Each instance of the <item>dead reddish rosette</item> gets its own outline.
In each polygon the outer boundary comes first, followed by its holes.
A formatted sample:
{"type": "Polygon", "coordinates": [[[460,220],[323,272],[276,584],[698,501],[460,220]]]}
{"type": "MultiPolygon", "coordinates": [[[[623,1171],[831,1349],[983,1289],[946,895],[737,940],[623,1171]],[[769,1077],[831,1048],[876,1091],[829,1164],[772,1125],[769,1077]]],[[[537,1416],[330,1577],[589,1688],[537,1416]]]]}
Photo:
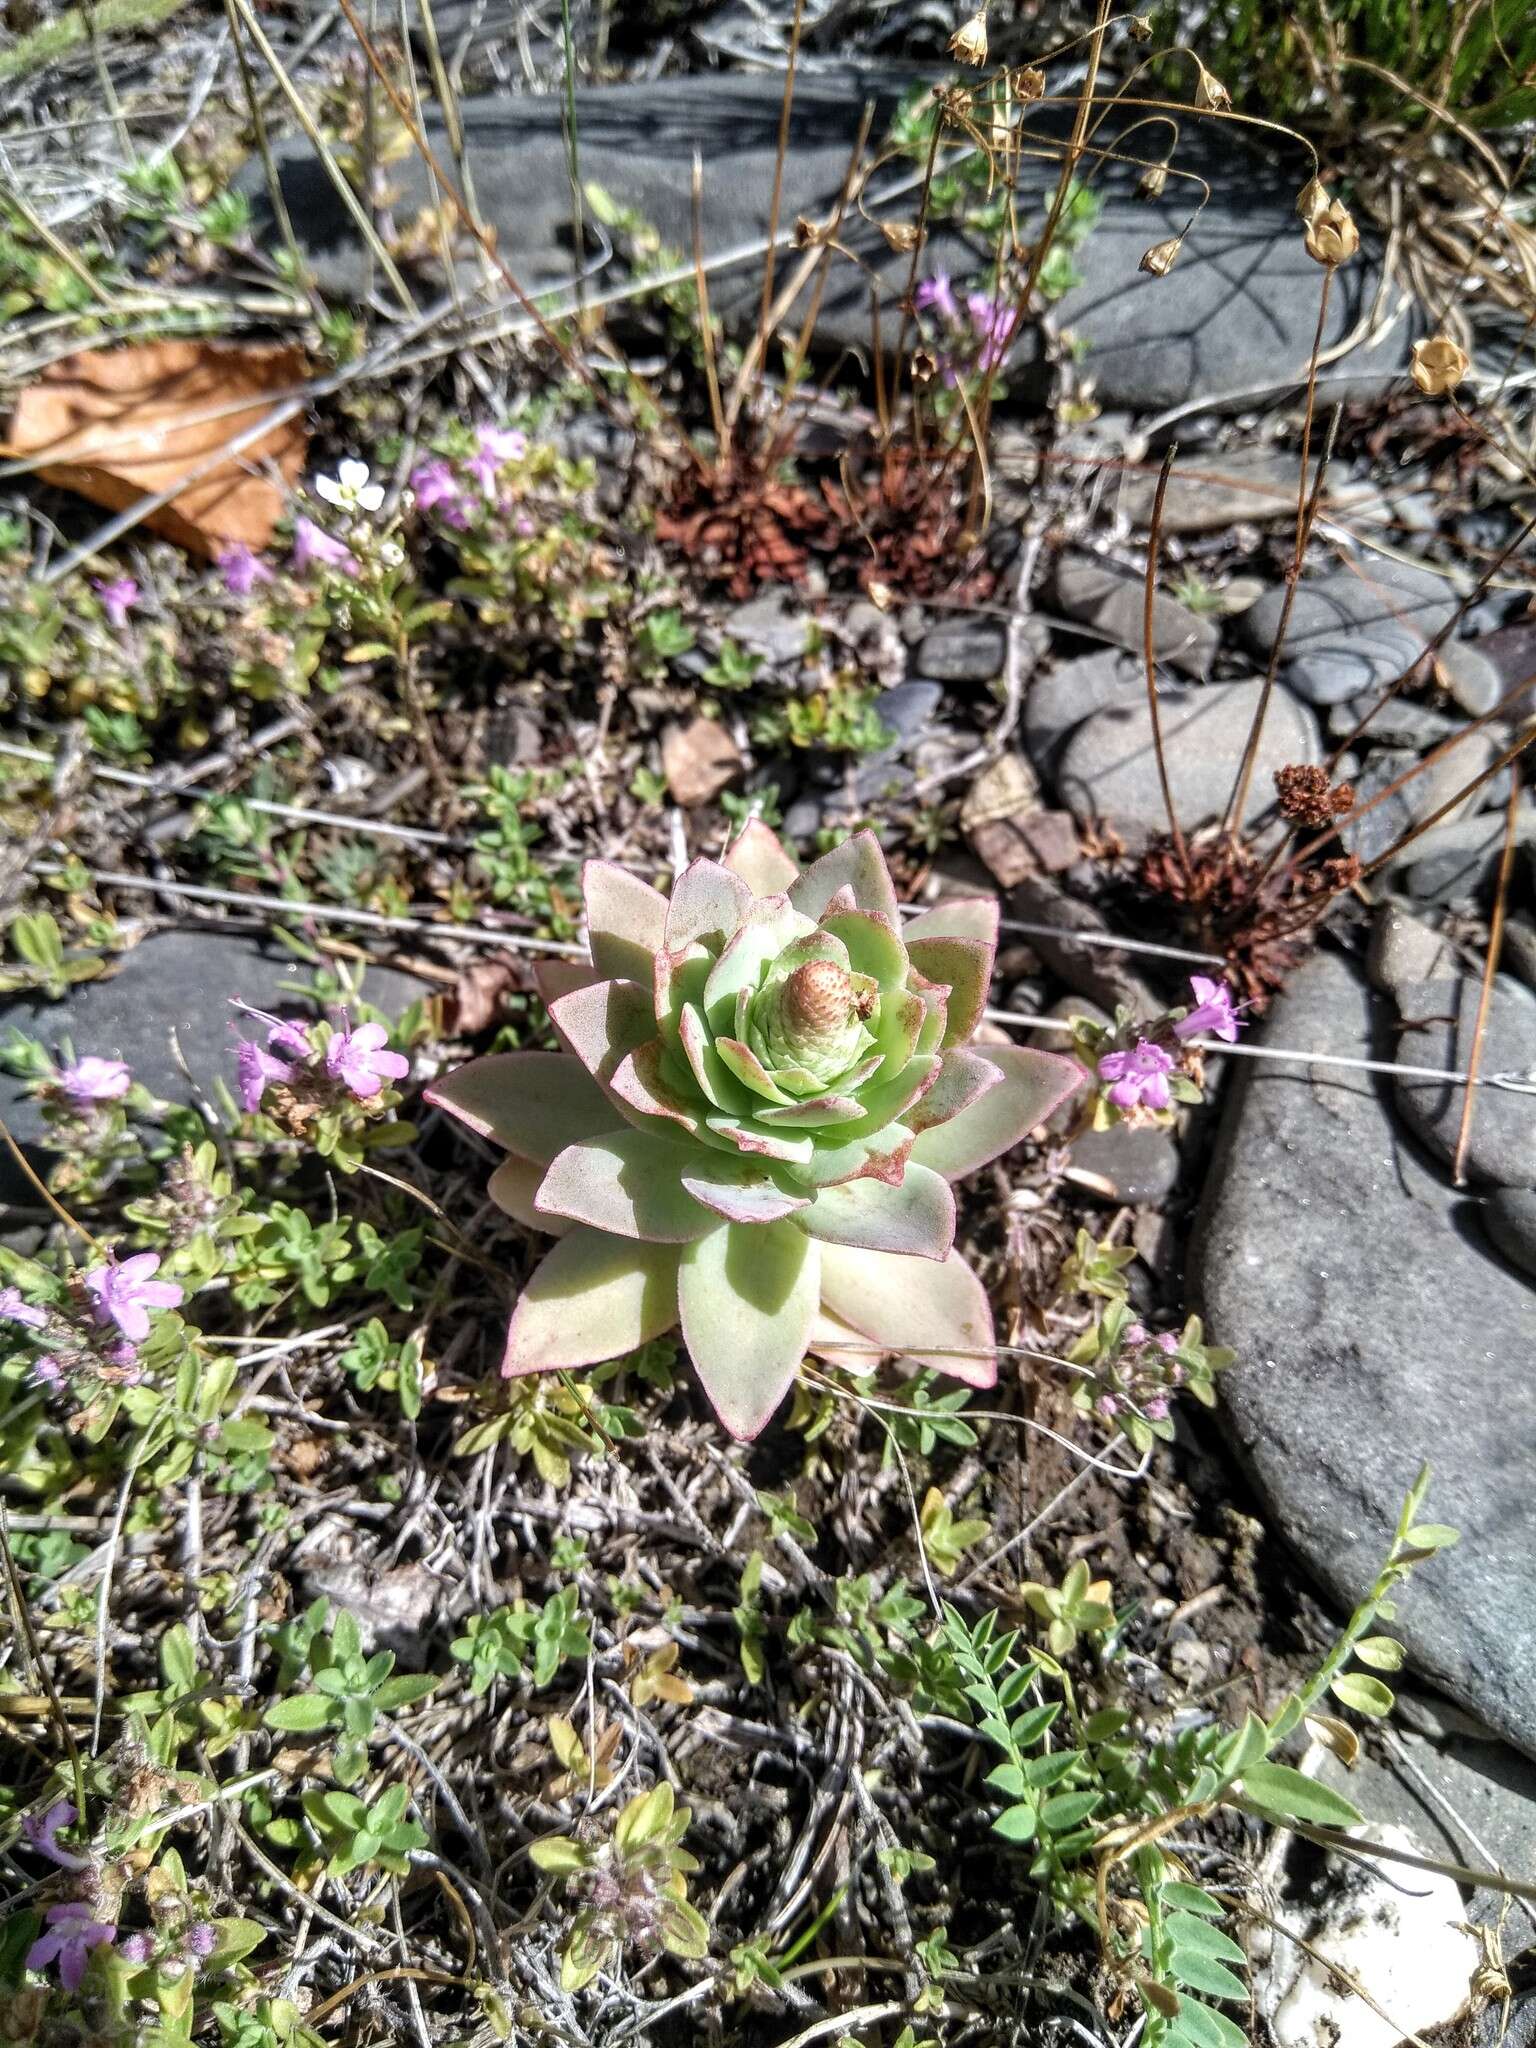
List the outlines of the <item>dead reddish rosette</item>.
{"type": "Polygon", "coordinates": [[[510,1151],[489,1189],[506,1213],[560,1238],[524,1288],[511,1321],[503,1370],[510,1375],[589,1365],[620,1355],[678,1326],[706,1392],[725,1426],[740,1438],[756,1435],[776,1409],[809,1348],[892,1352],[985,1388],[997,1377],[992,1319],[984,1288],[956,1251],[953,1183],[1014,1146],[1083,1080],[1073,1060],[1028,1048],[969,1044],[984,1009],[996,944],[997,906],[990,898],[948,902],[903,924],[885,859],[873,835],[860,833],[802,872],[772,832],[752,822],[720,862],[694,861],[668,898],[620,867],[592,860],[583,874],[592,967],[548,969],[544,989],[564,1053],[507,1053],[472,1062],[428,1091],[429,1098],[510,1151]]]}

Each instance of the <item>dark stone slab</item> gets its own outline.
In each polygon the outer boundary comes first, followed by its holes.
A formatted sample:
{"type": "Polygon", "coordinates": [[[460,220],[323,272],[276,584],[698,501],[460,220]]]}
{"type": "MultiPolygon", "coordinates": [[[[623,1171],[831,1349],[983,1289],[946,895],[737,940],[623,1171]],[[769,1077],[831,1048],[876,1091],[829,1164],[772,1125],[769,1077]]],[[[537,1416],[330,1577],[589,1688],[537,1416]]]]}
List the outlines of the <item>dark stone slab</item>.
{"type": "MultiPolygon", "coordinates": [[[[232,996],[264,1010],[299,1015],[315,1008],[291,991],[309,983],[308,971],[290,955],[261,945],[257,938],[212,930],[182,930],[154,933],[124,955],[112,975],[75,985],[61,1003],[18,997],[0,1005],[0,1033],[12,1025],[54,1052],[66,1038],[77,1056],[90,1054],[123,1058],[150,1093],[169,1102],[189,1103],[195,1088],[210,1097],[219,1078],[233,1086],[232,1037],[238,1014],[229,1007],[232,996]]],[[[43,1120],[22,1082],[0,1072],[0,1114],[36,1164],[46,1164],[43,1120]]],[[[364,1000],[391,1017],[429,991],[414,978],[393,968],[373,967],[363,980],[364,1000]]],[[[37,1196],[6,1152],[0,1155],[0,1206],[32,1207],[37,1196]]]]}
{"type": "MultiPolygon", "coordinates": [[[[1320,271],[1305,254],[1294,208],[1305,166],[1281,168],[1189,123],[1177,159],[1215,186],[1172,276],[1158,279],[1137,270],[1142,252],[1188,225],[1181,181],[1154,203],[1136,197],[1134,169],[1102,166],[1103,215],[1074,260],[1082,281],[1059,302],[1055,317],[1088,343],[1084,365],[1103,405],[1158,409],[1201,395],[1236,408],[1257,391],[1291,389],[1303,379],[1319,302],[1320,271]]],[[[703,160],[703,243],[709,257],[755,242],[766,230],[782,90],[777,76],[714,74],[583,89],[576,94],[581,173],[648,220],[671,248],[691,248],[691,169],[695,150],[703,160]]],[[[520,283],[538,293],[573,276],[572,211],[559,95],[486,95],[461,101],[466,153],[480,209],[520,283]]],[[[780,220],[828,218],[844,179],[865,101],[873,99],[878,137],[915,75],[851,68],[800,82],[795,98],[780,220]]],[[[365,252],[325,172],[301,137],[276,145],[285,198],[323,294],[343,302],[361,297],[371,282],[365,252]]],[[[817,330],[827,347],[866,349],[870,338],[869,279],[877,281],[894,341],[910,258],[890,249],[872,222],[849,220],[844,236],[869,268],[833,263],[817,330]]],[[[1400,327],[1375,351],[1327,370],[1322,388],[1329,397],[1380,392],[1405,366],[1409,336],[1400,327]]],[[[1330,300],[1327,343],[1353,328],[1377,286],[1378,264],[1369,250],[1339,273],[1330,300]]],[[[756,258],[712,278],[712,304],[736,331],[756,320],[761,266],[756,258]]],[[[406,222],[431,200],[427,170],[416,154],[388,167],[396,220],[406,222]]],[[[1040,219],[1057,177],[1051,157],[1024,155],[1020,169],[1020,220],[1040,219]]],[[[909,222],[916,212],[913,192],[882,201],[912,167],[891,163],[875,177],[866,207],[872,216],[909,222]]],[[[981,269],[988,253],[947,231],[935,237],[924,263],[964,277],[981,269]]],[[[255,163],[240,178],[257,203],[257,237],[269,232],[263,176],[255,163]]],[[[1009,371],[1010,388],[1038,391],[1025,341],[1009,371]]],[[[1031,132],[1047,136],[1069,115],[1041,106],[1031,116],[1031,132]]],[[[441,121],[429,113],[427,135],[441,162],[450,163],[441,121]]],[[[461,263],[462,282],[473,289],[482,266],[473,251],[461,263]]]]}
{"type": "MultiPolygon", "coordinates": [[[[1515,1365],[1530,1350],[1530,1290],[1484,1246],[1470,1207],[1428,1166],[1394,1121],[1378,1076],[1268,1060],[1238,1064],[1191,1252],[1192,1294],[1216,1340],[1235,1347],[1242,1362],[1224,1378],[1223,1416],[1280,1532],[1342,1605],[1354,1605],[1375,1578],[1406,1490],[1425,1461],[1434,1468],[1429,1513],[1461,1529],[1461,1542],[1413,1575],[1393,1626],[1415,1667],[1519,1747],[1536,1752],[1536,1498],[1529,1480],[1536,1454],[1536,1380],[1515,1365]]],[[[1301,969],[1265,1024],[1275,1045],[1359,1056],[1387,1056],[1393,1014],[1339,957],[1319,953],[1301,969]]]]}

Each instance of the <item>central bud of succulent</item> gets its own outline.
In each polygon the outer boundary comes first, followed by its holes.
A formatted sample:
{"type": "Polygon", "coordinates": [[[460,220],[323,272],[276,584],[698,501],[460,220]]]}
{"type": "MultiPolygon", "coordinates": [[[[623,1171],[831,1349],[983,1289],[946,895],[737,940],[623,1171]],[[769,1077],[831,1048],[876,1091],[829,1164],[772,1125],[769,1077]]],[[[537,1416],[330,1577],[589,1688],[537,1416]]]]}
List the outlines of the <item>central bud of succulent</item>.
{"type": "Polygon", "coordinates": [[[765,1064],[781,1085],[794,1095],[822,1089],[852,1068],[872,1043],[864,1021],[878,1002],[877,991],[867,976],[856,974],[839,960],[822,957],[780,962],[777,973],[771,968],[752,1011],[753,1036],[765,1064]]]}

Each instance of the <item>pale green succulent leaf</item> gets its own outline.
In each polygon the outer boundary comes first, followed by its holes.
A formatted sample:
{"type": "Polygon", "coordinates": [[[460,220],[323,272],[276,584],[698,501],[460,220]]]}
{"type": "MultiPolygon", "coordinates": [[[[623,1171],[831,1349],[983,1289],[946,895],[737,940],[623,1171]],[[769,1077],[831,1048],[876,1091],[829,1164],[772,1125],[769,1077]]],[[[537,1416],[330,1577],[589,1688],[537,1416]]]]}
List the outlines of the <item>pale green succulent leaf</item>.
{"type": "Polygon", "coordinates": [[[754,1437],[768,1421],[790,1387],[807,1348],[818,1306],[820,1246],[789,1220],[759,1225],[722,1225],[684,1250],[679,1264],[679,1302],[684,1339],[705,1392],[725,1427],[737,1438],[754,1437]]]}
{"type": "Polygon", "coordinates": [[[597,1082],[607,1087],[623,1062],[632,1052],[656,1036],[651,990],[631,980],[607,980],[579,989],[558,1000],[550,1009],[551,1022],[569,1049],[597,1082]]]}
{"type": "Polygon", "coordinates": [[[740,928],[754,899],[742,878],[711,859],[694,860],[675,883],[669,903],[664,940],[668,950],[678,951],[696,942],[708,943],[714,952],[722,949],[740,928]]]}
{"type": "Polygon", "coordinates": [[[638,981],[647,986],[651,983],[653,958],[664,942],[668,898],[631,872],[611,862],[591,858],[583,865],[582,882],[591,956],[596,969],[606,977],[638,981]]]}
{"type": "Polygon", "coordinates": [[[737,836],[725,856],[725,865],[744,879],[754,895],[760,897],[785,892],[799,873],[799,865],[774,832],[759,819],[750,819],[737,836]]]}
{"type": "Polygon", "coordinates": [[[699,1134],[702,1105],[682,1096],[669,1084],[662,1065],[663,1055],[659,1042],[653,1039],[628,1054],[612,1075],[608,1088],[626,1119],[642,1130],[658,1130],[665,1125],[676,1126],[669,1134],[676,1137],[678,1129],[694,1137],[699,1134]]]}
{"type": "Polygon", "coordinates": [[[823,920],[820,929],[842,941],[853,969],[871,978],[881,990],[898,988],[904,983],[908,967],[907,951],[896,925],[873,912],[856,910],[829,913],[823,920]]]}
{"type": "Polygon", "coordinates": [[[948,1182],[938,1173],[909,1163],[899,1184],[867,1177],[819,1190],[812,1204],[796,1216],[799,1227],[826,1243],[905,1255],[929,1261],[944,1260],[952,1248],[955,1230],[955,1203],[948,1182]]]}
{"type": "Polygon", "coordinates": [[[531,963],[537,993],[547,1009],[564,996],[608,978],[602,975],[587,961],[558,958],[542,958],[531,963]]]}
{"type": "Polygon", "coordinates": [[[803,1166],[790,1169],[796,1177],[811,1187],[834,1185],[864,1177],[899,1178],[913,1144],[913,1132],[901,1122],[892,1122],[871,1135],[851,1137],[844,1130],[839,1142],[817,1145],[803,1166]]]}
{"type": "Polygon", "coordinates": [[[992,1387],[996,1378],[995,1344],[990,1306],[983,1286],[959,1254],[952,1250],[943,1262],[917,1261],[899,1254],[823,1243],[821,1297],[824,1309],[884,1349],[978,1387],[992,1387]]]}
{"type": "Polygon", "coordinates": [[[426,1092],[427,1100],[449,1112],[482,1137],[492,1138],[513,1152],[544,1166],[574,1140],[613,1128],[614,1107],[579,1059],[570,1053],[514,1052],[476,1059],[431,1085],[426,1092]]]}
{"type": "Polygon", "coordinates": [[[745,1115],[752,1104],[750,1093],[732,1073],[719,1053],[698,1009],[691,1003],[683,1007],[678,1020],[678,1039],[696,1086],[709,1106],[730,1114],[745,1115]]]}
{"type": "Polygon", "coordinates": [[[935,1084],[941,1065],[940,1057],[935,1053],[916,1056],[892,1079],[880,1078],[865,1085],[860,1097],[863,1114],[859,1124],[844,1132],[844,1139],[876,1135],[888,1125],[902,1119],[908,1110],[935,1084]]]}
{"type": "Polygon", "coordinates": [[[677,1279],[679,1252],[675,1245],[655,1245],[578,1226],[558,1241],[537,1268],[518,1299],[509,1329],[503,1373],[510,1376],[597,1363],[622,1355],[666,1333],[678,1320],[677,1279]]]}
{"type": "Polygon", "coordinates": [[[812,1198],[806,1193],[785,1188],[774,1178],[772,1167],[753,1165],[748,1159],[713,1153],[695,1156],[681,1177],[684,1188],[700,1203],[728,1221],[746,1224],[771,1222],[806,1208],[812,1198]]]}
{"type": "Polygon", "coordinates": [[[688,1005],[700,1006],[708,975],[714,963],[714,956],[703,946],[692,946],[675,953],[660,948],[655,956],[651,978],[654,1008],[658,1028],[664,1037],[675,1032],[683,1008],[688,1005]]]}
{"type": "Polygon", "coordinates": [[[570,1144],[551,1164],[535,1198],[538,1208],[617,1235],[659,1243],[687,1244],[715,1226],[716,1218],[690,1195],[682,1185],[682,1176],[695,1154],[686,1147],[646,1131],[627,1129],[570,1144]]]}
{"type": "Polygon", "coordinates": [[[861,1102],[855,1097],[831,1092],[781,1108],[769,1106],[754,1112],[758,1121],[775,1129],[817,1129],[834,1127],[859,1121],[864,1113],[861,1102]]]}
{"type": "Polygon", "coordinates": [[[942,901],[920,912],[905,922],[904,931],[908,944],[918,939],[953,938],[976,940],[995,947],[999,933],[999,906],[993,897],[966,897],[942,901]]]}
{"type": "Polygon", "coordinates": [[[883,1074],[886,1079],[893,1079],[916,1053],[926,1010],[921,996],[909,989],[886,991],[882,997],[875,1026],[875,1044],[882,1057],[883,1074]]]}
{"type": "Polygon", "coordinates": [[[788,894],[796,909],[819,921],[841,889],[850,889],[855,908],[881,913],[895,926],[899,917],[898,904],[883,853],[873,834],[864,830],[845,841],[805,869],[788,888],[788,894]]]}
{"type": "Polygon", "coordinates": [[[765,1161],[781,1162],[792,1168],[810,1166],[818,1148],[812,1134],[794,1135],[769,1131],[752,1119],[740,1119],[722,1115],[710,1115],[705,1120],[707,1129],[715,1134],[723,1145],[728,1145],[738,1153],[765,1161]]]}
{"type": "MultiPolygon", "coordinates": [[[[925,1014],[918,1036],[917,1053],[922,1056],[940,1051],[944,1042],[947,1017],[947,1000],[946,991],[920,978],[917,991],[924,1004],[925,1014]]],[[[921,972],[914,967],[913,975],[918,978],[921,972]]]]}
{"type": "Polygon", "coordinates": [[[738,996],[743,991],[752,994],[758,989],[770,964],[795,940],[810,935],[814,930],[812,922],[795,912],[783,896],[753,901],[738,931],[722,951],[705,984],[702,1008],[713,1029],[726,1030],[735,1019],[738,996]]]}
{"type": "Polygon", "coordinates": [[[750,1046],[733,1037],[722,1035],[715,1039],[715,1049],[731,1073],[750,1090],[760,1103],[768,1103],[783,1107],[793,1107],[792,1100],[750,1046]]]}
{"type": "Polygon", "coordinates": [[[912,963],[925,978],[948,988],[945,1025],[942,1042],[946,1048],[967,1042],[981,1020],[989,994],[996,948],[978,939],[937,936],[910,940],[908,948],[912,963]]]}
{"type": "Polygon", "coordinates": [[[526,1228],[559,1236],[567,1226],[558,1218],[544,1214],[535,1207],[535,1196],[547,1170],[545,1165],[512,1154],[500,1164],[492,1174],[486,1191],[495,1206],[526,1228]]]}
{"type": "Polygon", "coordinates": [[[1002,1083],[1001,1069],[972,1048],[955,1048],[943,1055],[938,1076],[933,1086],[911,1110],[906,1119],[914,1131],[918,1133],[951,1121],[980,1096],[1002,1083]]]}
{"type": "Polygon", "coordinates": [[[912,1158],[954,1180],[972,1173],[1020,1142],[1029,1130],[1044,1122],[1084,1079],[1081,1069],[1071,1059],[1027,1047],[992,1045],[968,1048],[968,1054],[994,1065],[1002,1081],[971,1101],[953,1117],[918,1134],[912,1158]]]}

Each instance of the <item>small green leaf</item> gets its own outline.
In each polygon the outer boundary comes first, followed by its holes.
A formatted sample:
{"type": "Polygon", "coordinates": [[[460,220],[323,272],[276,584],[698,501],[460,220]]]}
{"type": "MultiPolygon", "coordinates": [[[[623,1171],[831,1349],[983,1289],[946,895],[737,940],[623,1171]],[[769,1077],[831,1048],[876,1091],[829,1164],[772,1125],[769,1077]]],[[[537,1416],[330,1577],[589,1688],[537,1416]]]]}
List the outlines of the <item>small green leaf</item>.
{"type": "Polygon", "coordinates": [[[1196,2048],[1249,2048],[1249,2037],[1227,2017],[1183,1994],[1180,1998],[1177,2026],[1178,2030],[1167,2037],[1170,2044],[1175,2043],[1181,2036],[1196,2048]]]}
{"type": "Polygon", "coordinates": [[[570,1874],[585,1868],[589,1853],[569,1836],[555,1836],[533,1843],[529,1850],[530,1860],[540,1869],[556,1875],[570,1874]]]}
{"type": "Polygon", "coordinates": [[[1195,1950],[1176,1950],[1170,1964],[1170,1972],[1180,1984],[1210,1996],[1232,1999],[1246,1999],[1247,1993],[1244,1982],[1220,1961],[1195,1950]]]}
{"type": "Polygon", "coordinates": [[[1331,1686],[1332,1693],[1345,1705],[1369,1717],[1379,1718],[1389,1714],[1394,1704],[1394,1694],[1382,1681],[1363,1673],[1347,1673],[1333,1679],[1331,1686]]]}
{"type": "Polygon", "coordinates": [[[1031,1841],[1036,1835],[1038,1822],[1035,1810],[1027,1804],[1019,1804],[1005,1811],[993,1824],[993,1830],[1005,1840],[1021,1844],[1031,1841]]]}
{"type": "Polygon", "coordinates": [[[1202,1888],[1178,1881],[1168,1881],[1161,1886],[1159,1896],[1163,1905],[1170,1910],[1201,1915],[1218,1919],[1224,1916],[1225,1909],[1220,1902],[1202,1888]]]}
{"type": "Polygon", "coordinates": [[[1459,1543],[1460,1531],[1448,1525],[1427,1523],[1413,1526],[1407,1531],[1405,1541],[1414,1548],[1432,1551],[1459,1543]]]}
{"type": "Polygon", "coordinates": [[[265,1725],[289,1732],[313,1733],[329,1726],[334,1710],[332,1702],[319,1693],[302,1693],[278,1701],[269,1707],[264,1717],[265,1725]]]}
{"type": "Polygon", "coordinates": [[[1173,1946],[1176,1958],[1188,1952],[1246,1965],[1245,1951],[1209,1919],[1181,1913],[1173,1913],[1166,1923],[1166,1932],[1173,1946]]]}
{"type": "Polygon", "coordinates": [[[1251,1766],[1239,1781],[1243,1795],[1253,1805],[1281,1821],[1295,1820],[1336,1827],[1358,1825],[1364,1816],[1341,1794],[1288,1766],[1262,1763],[1251,1766]]]}
{"type": "Polygon", "coordinates": [[[1354,1645],[1354,1654],[1360,1661],[1376,1670],[1395,1672],[1402,1668],[1404,1657],[1404,1646],[1393,1637],[1380,1636],[1361,1640],[1354,1645]]]}

